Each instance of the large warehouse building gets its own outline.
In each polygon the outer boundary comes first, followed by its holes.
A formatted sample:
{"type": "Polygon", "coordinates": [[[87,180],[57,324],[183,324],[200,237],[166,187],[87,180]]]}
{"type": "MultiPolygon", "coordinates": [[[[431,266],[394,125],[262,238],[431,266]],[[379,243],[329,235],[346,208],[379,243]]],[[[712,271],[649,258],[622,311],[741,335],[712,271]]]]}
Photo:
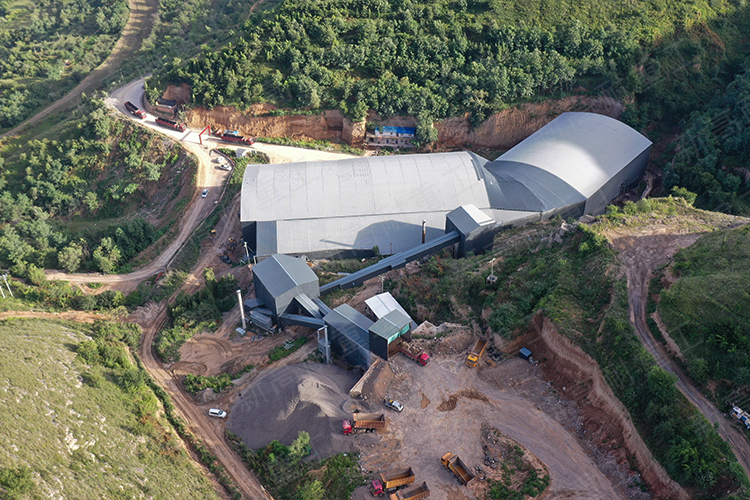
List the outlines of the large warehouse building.
{"type": "Polygon", "coordinates": [[[558,214],[565,217],[602,213],[612,199],[638,182],[645,170],[651,142],[633,129],[612,118],[590,113],[564,113],[493,162],[468,152],[383,156],[332,161],[261,165],[250,165],[246,169],[242,187],[241,216],[244,237],[255,255],[283,254],[317,256],[354,256],[369,253],[376,245],[383,254],[397,253],[420,245],[422,238],[422,220],[426,223],[427,242],[444,234],[446,214],[462,205],[473,205],[493,219],[497,229],[545,219],[558,214]]]}

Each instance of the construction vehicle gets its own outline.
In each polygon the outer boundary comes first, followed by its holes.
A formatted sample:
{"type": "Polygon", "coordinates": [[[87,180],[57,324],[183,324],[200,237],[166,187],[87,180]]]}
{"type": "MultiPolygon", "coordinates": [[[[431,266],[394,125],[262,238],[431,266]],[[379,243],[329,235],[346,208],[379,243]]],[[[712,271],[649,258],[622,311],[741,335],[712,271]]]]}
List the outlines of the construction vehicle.
{"type": "Polygon", "coordinates": [[[229,130],[225,130],[216,134],[217,138],[224,141],[229,142],[237,143],[245,145],[251,145],[255,142],[254,138],[250,137],[246,137],[239,135],[239,131],[229,130]]]}
{"type": "Polygon", "coordinates": [[[467,357],[466,361],[466,365],[473,368],[477,366],[478,362],[485,350],[488,341],[480,339],[476,344],[470,353],[467,357]]]}
{"type": "Polygon", "coordinates": [[[174,129],[181,132],[186,130],[186,126],[184,124],[171,120],[165,118],[157,117],[155,120],[156,123],[165,127],[174,129]]]}
{"type": "Polygon", "coordinates": [[[415,487],[408,490],[399,491],[390,495],[389,500],[421,500],[430,497],[430,491],[425,481],[419,486],[415,487]]]}
{"type": "Polygon", "coordinates": [[[388,473],[380,473],[377,478],[372,481],[370,490],[373,496],[382,496],[386,493],[391,493],[404,488],[411,484],[415,481],[415,475],[411,467],[398,470],[388,473]]]}
{"type": "Polygon", "coordinates": [[[471,471],[458,456],[449,452],[441,457],[441,463],[454,474],[460,483],[467,485],[475,476],[471,471]]]}
{"type": "Polygon", "coordinates": [[[425,366],[431,359],[429,354],[417,347],[407,342],[401,341],[396,344],[398,351],[402,353],[420,365],[425,366]]]}
{"type": "Polygon", "coordinates": [[[359,431],[370,432],[374,432],[376,429],[385,427],[385,414],[380,414],[353,413],[351,420],[344,420],[342,423],[343,434],[351,434],[359,431]]]}
{"type": "Polygon", "coordinates": [[[135,106],[132,102],[128,101],[124,103],[124,107],[134,116],[141,119],[145,119],[146,117],[146,113],[135,106]]]}
{"type": "Polygon", "coordinates": [[[734,417],[744,424],[747,429],[750,429],[750,414],[744,411],[740,408],[736,406],[733,406],[732,411],[732,416],[734,417]]]}

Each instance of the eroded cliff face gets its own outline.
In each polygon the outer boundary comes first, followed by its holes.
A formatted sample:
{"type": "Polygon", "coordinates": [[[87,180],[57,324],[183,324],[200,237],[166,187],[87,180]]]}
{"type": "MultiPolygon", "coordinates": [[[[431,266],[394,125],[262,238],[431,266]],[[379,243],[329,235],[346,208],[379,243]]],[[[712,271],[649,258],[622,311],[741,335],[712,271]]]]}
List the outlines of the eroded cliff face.
{"type": "Polygon", "coordinates": [[[599,445],[605,445],[612,448],[620,461],[629,460],[631,466],[637,466],[644,481],[648,484],[656,498],[679,500],[687,500],[691,497],[681,486],[671,479],[664,468],[656,461],[637,431],[626,408],[614,394],[604,377],[596,361],[558,332],[553,322],[542,316],[536,316],[532,321],[533,332],[518,341],[532,349],[535,359],[544,360],[540,365],[546,378],[554,383],[555,387],[566,388],[563,392],[564,396],[576,402],[584,415],[586,434],[599,445]]]}
{"type": "MultiPolygon", "coordinates": [[[[480,148],[503,150],[511,148],[563,112],[574,111],[586,111],[619,118],[624,107],[617,101],[609,97],[572,96],[561,99],[549,99],[539,103],[526,103],[506,109],[491,116],[479,126],[472,129],[469,116],[454,117],[434,123],[438,133],[438,141],[433,145],[433,149],[480,148]]],[[[186,111],[186,120],[189,127],[202,128],[208,125],[213,129],[239,130],[242,134],[258,137],[288,137],[294,139],[341,141],[354,146],[361,146],[364,142],[367,122],[353,122],[336,110],[329,110],[317,115],[297,115],[271,116],[267,113],[277,108],[268,104],[257,104],[244,111],[231,107],[219,106],[210,110],[200,106],[186,111]]],[[[371,111],[366,120],[380,125],[416,127],[416,118],[407,116],[396,116],[384,120],[371,111]]],[[[189,101],[189,87],[184,84],[180,86],[170,86],[164,96],[183,104],[189,101]]]]}

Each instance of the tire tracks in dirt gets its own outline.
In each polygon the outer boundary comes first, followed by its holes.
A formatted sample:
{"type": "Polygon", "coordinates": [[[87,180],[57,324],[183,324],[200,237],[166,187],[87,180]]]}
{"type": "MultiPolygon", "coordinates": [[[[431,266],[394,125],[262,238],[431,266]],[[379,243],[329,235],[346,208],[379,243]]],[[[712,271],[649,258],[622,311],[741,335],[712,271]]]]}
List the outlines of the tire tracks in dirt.
{"type": "Polygon", "coordinates": [[[668,354],[663,346],[655,340],[648,326],[646,308],[650,282],[653,272],[658,266],[668,263],[671,255],[681,248],[686,248],[700,239],[701,233],[659,234],[645,229],[624,233],[612,232],[608,235],[625,266],[627,281],[630,319],[642,344],[651,354],[661,368],[677,377],[676,386],[712,425],[718,423],[718,433],[731,447],[734,454],[750,478],[750,445],[745,438],[701,392],[692,381],[668,354]]]}

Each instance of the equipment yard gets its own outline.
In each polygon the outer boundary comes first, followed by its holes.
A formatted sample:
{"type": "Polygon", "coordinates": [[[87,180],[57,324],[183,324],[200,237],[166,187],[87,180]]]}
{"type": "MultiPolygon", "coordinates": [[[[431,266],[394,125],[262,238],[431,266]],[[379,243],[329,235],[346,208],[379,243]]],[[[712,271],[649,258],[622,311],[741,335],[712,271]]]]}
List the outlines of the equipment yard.
{"type": "MultiPolygon", "coordinates": [[[[366,384],[362,396],[354,400],[347,394],[357,381],[356,375],[339,367],[307,362],[267,368],[241,390],[229,412],[227,428],[242,438],[249,447],[256,449],[275,439],[287,445],[303,430],[310,434],[314,457],[320,457],[339,452],[360,452],[362,469],[367,477],[376,478],[381,473],[412,466],[418,486],[425,480],[434,499],[484,498],[490,479],[501,481],[505,478],[516,488],[533,469],[538,478],[551,477],[545,498],[554,499],[652,498],[638,488],[640,478],[618,462],[613,454],[597,447],[586,436],[584,421],[575,403],[560,397],[555,389],[541,377],[541,369],[515,356],[492,367],[482,358],[477,369],[465,366],[466,355],[475,340],[461,328],[437,340],[416,341],[434,355],[428,366],[422,366],[403,356],[397,356],[389,362],[391,377],[382,376],[373,384],[366,384]],[[342,434],[342,420],[350,419],[353,411],[386,414],[386,429],[347,435],[342,434]],[[458,455],[476,477],[463,487],[441,463],[441,457],[449,452],[458,455]],[[382,391],[405,405],[404,412],[389,411],[383,404],[382,391]]],[[[372,498],[369,483],[355,490],[352,499],[372,498]]]]}

